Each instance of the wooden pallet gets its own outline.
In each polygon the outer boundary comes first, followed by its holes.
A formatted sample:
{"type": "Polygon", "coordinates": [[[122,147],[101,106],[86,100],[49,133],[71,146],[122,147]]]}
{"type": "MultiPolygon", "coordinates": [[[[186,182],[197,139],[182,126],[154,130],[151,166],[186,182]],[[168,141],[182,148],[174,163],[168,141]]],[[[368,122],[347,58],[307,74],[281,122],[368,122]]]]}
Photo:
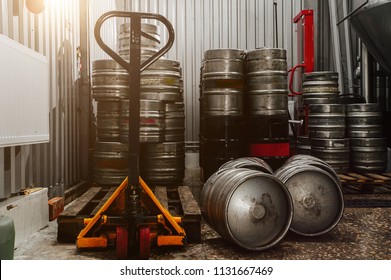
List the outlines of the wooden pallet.
{"type": "Polygon", "coordinates": [[[100,205],[106,201],[104,198],[107,198],[107,194],[112,192],[111,188],[95,187],[91,187],[81,196],[75,200],[58,216],[57,221],[58,224],[57,239],[60,242],[69,242],[74,243],[79,233],[84,227],[84,219],[86,218],[93,217],[100,208],[100,205]]]}
{"type": "Polygon", "coordinates": [[[344,193],[391,193],[391,173],[358,173],[350,172],[348,173],[338,174],[341,181],[344,193]]]}
{"type": "MultiPolygon", "coordinates": [[[[83,219],[93,217],[97,212],[109,198],[116,189],[116,187],[109,188],[105,187],[92,187],[72,203],[61,213],[57,219],[58,226],[57,239],[59,242],[74,243],[79,233],[84,227],[83,219]]],[[[201,242],[201,212],[193,196],[189,187],[185,186],[181,186],[176,188],[156,187],[155,194],[158,199],[173,215],[182,217],[183,226],[187,235],[187,242],[201,242]]]]}
{"type": "Polygon", "coordinates": [[[182,217],[183,226],[185,230],[187,237],[187,241],[190,243],[196,243],[201,242],[201,224],[202,218],[201,211],[197,204],[189,187],[187,186],[180,186],[174,189],[170,188],[157,186],[155,189],[155,195],[160,202],[164,207],[170,211],[171,215],[178,216],[182,217]]]}

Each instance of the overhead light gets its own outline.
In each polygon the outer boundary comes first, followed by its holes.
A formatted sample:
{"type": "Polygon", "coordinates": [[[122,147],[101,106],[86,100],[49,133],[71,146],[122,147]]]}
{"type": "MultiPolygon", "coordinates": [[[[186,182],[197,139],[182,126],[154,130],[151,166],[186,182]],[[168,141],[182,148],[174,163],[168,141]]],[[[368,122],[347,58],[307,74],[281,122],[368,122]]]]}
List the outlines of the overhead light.
{"type": "Polygon", "coordinates": [[[38,14],[42,12],[45,8],[45,0],[26,0],[26,8],[31,12],[35,14],[38,14]]]}

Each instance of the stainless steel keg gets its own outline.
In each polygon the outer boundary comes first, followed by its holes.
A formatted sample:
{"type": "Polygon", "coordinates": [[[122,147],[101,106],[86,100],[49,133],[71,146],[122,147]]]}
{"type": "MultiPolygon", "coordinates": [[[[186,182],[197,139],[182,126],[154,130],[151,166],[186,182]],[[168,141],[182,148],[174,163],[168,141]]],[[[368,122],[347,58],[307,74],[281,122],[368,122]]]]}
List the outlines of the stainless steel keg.
{"type": "Polygon", "coordinates": [[[344,201],[340,182],[329,169],[327,165],[322,168],[320,167],[321,161],[313,159],[311,164],[307,164],[302,160],[292,160],[287,162],[279,169],[275,172],[275,176],[283,182],[288,189],[292,197],[294,212],[292,223],[290,229],[294,232],[304,236],[316,236],[324,234],[332,230],[339,222],[342,217],[344,209],[344,201]]]}
{"type": "Polygon", "coordinates": [[[201,193],[200,202],[201,211],[206,222],[220,234],[224,238],[242,248],[253,251],[259,251],[268,249],[276,245],[283,239],[289,228],[293,217],[292,202],[290,195],[284,184],[272,175],[260,171],[243,168],[227,168],[215,172],[205,183],[201,193]]]}

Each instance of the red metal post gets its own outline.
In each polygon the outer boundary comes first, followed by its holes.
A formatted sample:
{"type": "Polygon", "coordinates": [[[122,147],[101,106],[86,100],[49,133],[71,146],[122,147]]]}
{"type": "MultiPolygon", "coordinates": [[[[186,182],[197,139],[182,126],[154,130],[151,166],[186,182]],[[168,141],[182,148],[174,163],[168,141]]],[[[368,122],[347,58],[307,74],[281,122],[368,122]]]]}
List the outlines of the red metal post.
{"type": "Polygon", "coordinates": [[[294,23],[300,23],[303,27],[303,39],[302,37],[303,43],[303,62],[301,63],[305,65],[304,72],[313,72],[314,68],[314,29],[313,14],[313,10],[302,10],[293,20],[294,23]]]}

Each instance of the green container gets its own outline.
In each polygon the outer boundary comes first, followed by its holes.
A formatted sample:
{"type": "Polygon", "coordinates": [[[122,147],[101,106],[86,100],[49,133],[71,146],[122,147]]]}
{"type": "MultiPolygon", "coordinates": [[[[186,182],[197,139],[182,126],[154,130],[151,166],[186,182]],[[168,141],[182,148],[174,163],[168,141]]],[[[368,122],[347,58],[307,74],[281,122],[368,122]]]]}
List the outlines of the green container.
{"type": "Polygon", "coordinates": [[[14,252],[15,234],[15,230],[13,220],[9,217],[0,215],[0,260],[12,260],[14,257],[14,252]]]}

